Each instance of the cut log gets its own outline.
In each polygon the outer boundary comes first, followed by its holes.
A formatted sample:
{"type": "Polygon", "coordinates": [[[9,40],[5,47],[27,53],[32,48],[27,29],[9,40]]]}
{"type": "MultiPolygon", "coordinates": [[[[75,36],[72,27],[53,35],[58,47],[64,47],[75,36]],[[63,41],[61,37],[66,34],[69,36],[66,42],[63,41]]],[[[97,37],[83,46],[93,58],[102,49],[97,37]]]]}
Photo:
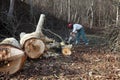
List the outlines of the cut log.
{"type": "MultiPolygon", "coordinates": [[[[68,44],[63,43],[65,42],[58,43],[60,42],[54,42],[52,43],[46,44],[46,52],[44,56],[43,54],[44,57],[53,56],[54,56],[55,51],[58,50],[58,53],[61,49],[61,51],[64,56],[68,56],[72,54],[71,48],[72,50],[72,45],[68,44]],[[54,50],[55,49],[57,50],[54,50]]],[[[55,55],[56,57],[56,54],[55,55]]]]}
{"type": "Polygon", "coordinates": [[[65,45],[63,46],[62,47],[62,54],[66,56],[68,56],[72,54],[71,50],[72,46],[73,45],[65,45]]]}
{"type": "Polygon", "coordinates": [[[43,33],[42,32],[42,28],[44,21],[45,17],[44,13],[43,15],[42,13],[40,17],[35,31],[31,33],[27,33],[23,32],[20,34],[20,43],[21,47],[25,47],[23,46],[25,42],[25,41],[31,38],[39,38],[44,37],[43,33]]]}
{"type": "Polygon", "coordinates": [[[40,17],[35,31],[31,33],[27,33],[27,34],[24,32],[23,31],[20,35],[20,44],[21,46],[24,50],[28,57],[33,58],[37,58],[41,56],[41,54],[43,54],[45,50],[46,44],[45,43],[49,42],[53,42],[54,40],[49,38],[42,33],[42,29],[45,17],[44,13],[43,15],[42,13],[40,17]]]}
{"type": "Polygon", "coordinates": [[[26,56],[24,55],[24,51],[20,49],[20,46],[18,42],[15,38],[7,38],[1,42],[0,45],[0,72],[11,74],[13,74],[20,70],[24,64],[25,60],[26,60],[26,56]]]}
{"type": "Polygon", "coordinates": [[[40,41],[40,37],[44,36],[43,35],[41,29],[42,28],[45,16],[44,14],[41,14],[37,27],[35,32],[25,34],[27,33],[23,32],[20,34],[20,44],[21,46],[24,50],[28,57],[33,58],[37,58],[41,56],[41,53],[42,55],[45,49],[45,45],[41,39],[40,41]]]}
{"type": "Polygon", "coordinates": [[[0,43],[1,44],[9,44],[19,48],[21,48],[19,43],[16,39],[12,37],[13,38],[6,38],[1,42],[0,43]]]}
{"type": "Polygon", "coordinates": [[[45,45],[42,40],[34,38],[33,38],[26,40],[26,42],[24,43],[24,47],[23,48],[28,57],[33,58],[31,59],[38,58],[43,54],[43,53],[45,49],[45,45]]]}
{"type": "Polygon", "coordinates": [[[48,50],[54,48],[60,48],[60,44],[57,42],[53,42],[51,43],[47,43],[46,46],[46,50],[48,50]]]}
{"type": "MultiPolygon", "coordinates": [[[[54,40],[50,38],[49,38],[42,33],[43,23],[44,23],[45,15],[43,14],[42,13],[40,17],[35,31],[31,33],[27,33],[27,34],[24,32],[23,31],[20,35],[20,43],[21,45],[28,57],[33,58],[37,58],[41,56],[42,53],[43,55],[44,51],[47,52],[51,51],[48,49],[51,49],[55,47],[57,47],[61,48],[60,44],[61,45],[59,42],[55,42],[55,40],[54,40]]],[[[68,55],[72,54],[71,53],[71,48],[68,47],[68,45],[64,45],[66,46],[62,47],[63,51],[62,49],[63,54],[68,55]]]]}

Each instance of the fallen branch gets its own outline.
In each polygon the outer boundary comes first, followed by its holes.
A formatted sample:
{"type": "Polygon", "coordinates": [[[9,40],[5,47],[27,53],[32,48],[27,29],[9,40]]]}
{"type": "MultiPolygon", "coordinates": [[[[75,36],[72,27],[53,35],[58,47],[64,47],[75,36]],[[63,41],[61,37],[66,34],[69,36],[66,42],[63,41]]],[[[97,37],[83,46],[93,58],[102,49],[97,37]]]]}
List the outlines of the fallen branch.
{"type": "Polygon", "coordinates": [[[61,41],[61,42],[65,41],[62,39],[62,37],[48,29],[45,29],[43,28],[44,31],[47,31],[54,35],[58,37],[61,41]]]}
{"type": "Polygon", "coordinates": [[[68,44],[70,45],[65,44],[64,39],[63,41],[62,37],[57,34],[53,32],[48,29],[45,29],[43,28],[44,31],[47,31],[54,35],[58,37],[61,41],[60,43],[56,42],[52,43],[52,45],[48,45],[48,49],[50,46],[50,48],[54,47],[58,47],[61,48],[62,54],[66,56],[71,55],[72,52],[71,51],[72,45],[68,44]],[[53,47],[53,45],[54,45],[54,46],[53,47]]]}

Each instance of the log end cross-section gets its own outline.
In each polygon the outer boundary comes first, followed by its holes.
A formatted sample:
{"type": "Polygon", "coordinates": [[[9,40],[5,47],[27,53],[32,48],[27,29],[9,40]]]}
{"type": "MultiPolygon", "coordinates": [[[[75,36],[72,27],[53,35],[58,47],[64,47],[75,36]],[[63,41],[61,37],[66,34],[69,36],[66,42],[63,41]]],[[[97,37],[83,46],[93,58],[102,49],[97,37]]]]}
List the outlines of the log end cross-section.
{"type": "Polygon", "coordinates": [[[65,45],[63,46],[62,47],[62,54],[66,56],[68,56],[72,54],[71,50],[72,46],[73,45],[65,45]]]}
{"type": "Polygon", "coordinates": [[[7,44],[0,44],[0,72],[11,74],[13,74],[20,70],[24,64],[24,63],[26,59],[26,55],[25,57],[24,52],[20,49],[11,45],[7,44]]]}
{"type": "Polygon", "coordinates": [[[42,40],[34,38],[32,38],[27,40],[26,39],[24,46],[24,50],[28,57],[32,58],[36,58],[41,57],[39,56],[43,54],[45,49],[45,45],[42,40]]]}

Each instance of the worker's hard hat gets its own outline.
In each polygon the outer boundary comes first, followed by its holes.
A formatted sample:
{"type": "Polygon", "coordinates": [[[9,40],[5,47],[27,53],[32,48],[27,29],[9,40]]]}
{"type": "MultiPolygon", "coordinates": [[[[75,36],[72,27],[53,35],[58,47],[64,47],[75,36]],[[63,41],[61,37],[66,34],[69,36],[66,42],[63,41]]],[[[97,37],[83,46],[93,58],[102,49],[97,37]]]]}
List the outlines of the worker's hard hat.
{"type": "Polygon", "coordinates": [[[66,26],[71,29],[73,26],[73,25],[74,24],[70,23],[66,26]]]}

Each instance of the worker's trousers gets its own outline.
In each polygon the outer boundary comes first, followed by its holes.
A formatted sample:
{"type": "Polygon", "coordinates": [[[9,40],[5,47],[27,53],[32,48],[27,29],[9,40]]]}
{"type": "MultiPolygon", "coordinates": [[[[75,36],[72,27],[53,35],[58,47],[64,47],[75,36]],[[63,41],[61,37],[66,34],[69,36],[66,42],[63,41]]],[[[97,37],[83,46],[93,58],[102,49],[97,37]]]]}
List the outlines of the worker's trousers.
{"type": "Polygon", "coordinates": [[[75,44],[79,44],[80,42],[80,36],[82,39],[85,43],[86,44],[88,44],[88,40],[87,40],[84,28],[82,28],[79,30],[78,31],[76,35],[76,40],[75,44]]]}

